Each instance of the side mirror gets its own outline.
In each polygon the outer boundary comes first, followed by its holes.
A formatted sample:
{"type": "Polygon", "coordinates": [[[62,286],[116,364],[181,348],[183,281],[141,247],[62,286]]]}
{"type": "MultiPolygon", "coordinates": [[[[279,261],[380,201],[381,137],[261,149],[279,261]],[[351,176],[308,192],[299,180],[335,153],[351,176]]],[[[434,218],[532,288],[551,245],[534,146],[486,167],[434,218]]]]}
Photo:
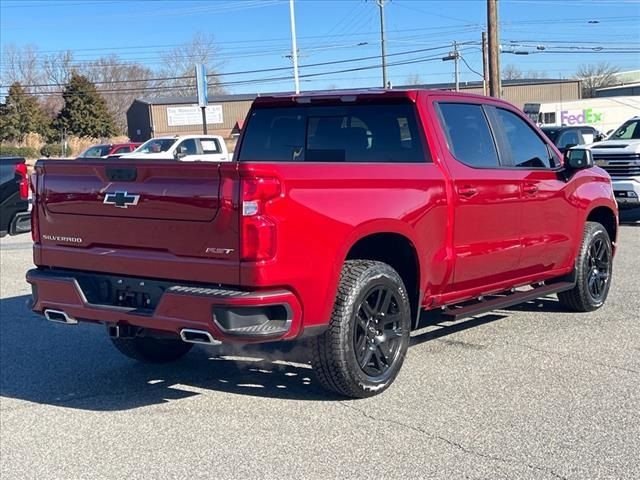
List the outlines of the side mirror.
{"type": "Polygon", "coordinates": [[[574,149],[567,150],[564,157],[565,161],[565,167],[570,170],[579,170],[589,168],[594,165],[592,152],[588,149],[580,148],[572,148],[574,149]]]}
{"type": "Polygon", "coordinates": [[[174,155],[175,158],[178,159],[185,157],[187,153],[187,148],[184,146],[179,146],[176,150],[175,154],[174,155]]]}

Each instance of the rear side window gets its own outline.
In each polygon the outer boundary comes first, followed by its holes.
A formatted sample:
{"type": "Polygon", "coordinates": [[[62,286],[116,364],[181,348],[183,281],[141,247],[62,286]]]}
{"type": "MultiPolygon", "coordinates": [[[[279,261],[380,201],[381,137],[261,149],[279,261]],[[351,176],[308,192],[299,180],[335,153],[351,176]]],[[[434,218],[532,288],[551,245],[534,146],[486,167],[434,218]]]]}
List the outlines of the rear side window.
{"type": "Polygon", "coordinates": [[[200,143],[204,154],[215,154],[220,153],[220,148],[216,139],[206,138],[200,138],[200,143]]]}
{"type": "Polygon", "coordinates": [[[501,153],[507,164],[515,167],[524,168],[551,168],[551,162],[548,149],[546,144],[524,120],[512,112],[501,108],[495,108],[495,117],[497,130],[501,133],[504,144],[501,149],[501,153]]]}
{"type": "Polygon", "coordinates": [[[424,162],[426,155],[421,142],[413,104],[385,104],[381,105],[321,106],[302,106],[279,108],[258,108],[251,111],[239,156],[239,161],[265,161],[288,162],[296,161],[319,162],[424,162]]]}
{"type": "Polygon", "coordinates": [[[458,103],[440,103],[439,108],[450,151],[460,161],[471,167],[499,167],[499,162],[496,147],[490,130],[488,122],[481,105],[458,103]]]}

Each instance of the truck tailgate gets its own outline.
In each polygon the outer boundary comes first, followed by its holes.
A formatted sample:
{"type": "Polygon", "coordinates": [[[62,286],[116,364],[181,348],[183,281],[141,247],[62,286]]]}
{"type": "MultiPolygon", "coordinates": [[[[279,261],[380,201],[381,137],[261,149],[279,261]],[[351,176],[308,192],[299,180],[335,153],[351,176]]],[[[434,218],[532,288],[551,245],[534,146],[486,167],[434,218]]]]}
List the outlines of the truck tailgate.
{"type": "Polygon", "coordinates": [[[46,266],[60,266],[82,270],[110,272],[141,277],[145,276],[224,284],[237,284],[239,272],[238,194],[237,165],[233,163],[221,164],[209,162],[188,163],[161,161],[131,160],[127,161],[47,161],[38,163],[37,210],[40,243],[36,245],[36,264],[46,266]]]}

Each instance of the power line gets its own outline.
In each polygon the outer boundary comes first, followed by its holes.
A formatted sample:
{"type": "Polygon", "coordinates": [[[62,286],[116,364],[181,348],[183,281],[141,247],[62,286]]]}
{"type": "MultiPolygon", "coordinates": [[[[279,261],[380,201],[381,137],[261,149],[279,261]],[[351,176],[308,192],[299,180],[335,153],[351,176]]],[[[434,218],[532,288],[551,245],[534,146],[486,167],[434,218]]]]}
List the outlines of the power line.
{"type": "MultiPolygon", "coordinates": [[[[184,85],[160,86],[130,89],[113,89],[97,90],[101,94],[111,94],[138,93],[142,91],[157,91],[195,89],[195,85],[186,84],[184,85]]],[[[381,64],[374,64],[365,66],[329,71],[309,73],[300,75],[300,79],[305,79],[331,75],[342,73],[349,73],[381,68],[381,64]]],[[[291,80],[293,76],[282,76],[278,77],[269,77],[256,79],[222,82],[215,86],[223,87],[238,85],[257,84],[291,80]]],[[[393,62],[386,64],[389,66],[396,66],[414,64],[440,60],[440,56],[421,57],[393,62]]],[[[22,96],[54,96],[61,95],[65,92],[59,91],[47,91],[49,92],[27,93],[22,94],[22,96]]],[[[74,95],[84,96],[83,92],[74,95]]]]}
{"type": "MultiPolygon", "coordinates": [[[[176,76],[174,77],[162,77],[142,79],[100,81],[92,82],[97,85],[121,83],[129,83],[189,79],[193,76],[176,76]]],[[[289,66],[285,67],[276,67],[264,69],[259,69],[231,72],[225,72],[208,75],[209,78],[272,72],[290,70],[289,66]]],[[[322,66],[341,64],[369,60],[378,59],[379,55],[361,57],[346,59],[300,65],[300,68],[312,68],[322,66]]],[[[393,57],[439,50],[448,48],[447,44],[442,46],[411,50],[387,54],[387,57],[393,57]]],[[[59,84],[39,84],[21,85],[25,88],[59,87],[59,84]]],[[[10,85],[0,85],[0,88],[8,88],[10,85]]]]}

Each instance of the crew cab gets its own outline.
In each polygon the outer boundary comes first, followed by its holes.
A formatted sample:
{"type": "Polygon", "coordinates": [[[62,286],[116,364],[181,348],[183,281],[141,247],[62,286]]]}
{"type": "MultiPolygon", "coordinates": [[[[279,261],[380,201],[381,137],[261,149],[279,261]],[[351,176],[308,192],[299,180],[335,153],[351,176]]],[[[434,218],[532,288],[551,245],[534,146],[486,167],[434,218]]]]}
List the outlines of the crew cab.
{"type": "Polygon", "coordinates": [[[408,348],[410,331],[419,325],[421,311],[437,310],[445,320],[456,320],[555,293],[566,308],[585,312],[601,308],[609,293],[618,224],[617,208],[608,174],[594,165],[589,150],[573,148],[563,158],[553,144],[516,108],[505,101],[462,93],[422,90],[373,90],[259,97],[253,102],[233,161],[181,163],[123,158],[117,165],[102,161],[40,161],[35,165],[34,268],[26,275],[33,288],[32,309],[52,321],[64,323],[93,322],[105,325],[114,345],[127,356],[147,362],[167,362],[184,356],[194,344],[306,341],[319,382],[328,389],[350,397],[367,397],[383,391],[395,380],[408,348]]]}
{"type": "Polygon", "coordinates": [[[28,174],[27,166],[23,157],[0,157],[0,238],[8,234],[12,235],[29,232],[30,228],[30,214],[28,174]]]}
{"type": "Polygon", "coordinates": [[[626,121],[603,141],[595,143],[589,146],[596,164],[608,172],[612,179],[615,196],[620,208],[640,208],[640,115],[626,121]]]}
{"type": "Polygon", "coordinates": [[[213,135],[188,135],[186,136],[174,136],[156,137],[151,139],[144,143],[132,153],[122,156],[122,158],[127,159],[166,160],[195,161],[210,161],[215,162],[231,160],[224,140],[221,136],[213,135]]]}

